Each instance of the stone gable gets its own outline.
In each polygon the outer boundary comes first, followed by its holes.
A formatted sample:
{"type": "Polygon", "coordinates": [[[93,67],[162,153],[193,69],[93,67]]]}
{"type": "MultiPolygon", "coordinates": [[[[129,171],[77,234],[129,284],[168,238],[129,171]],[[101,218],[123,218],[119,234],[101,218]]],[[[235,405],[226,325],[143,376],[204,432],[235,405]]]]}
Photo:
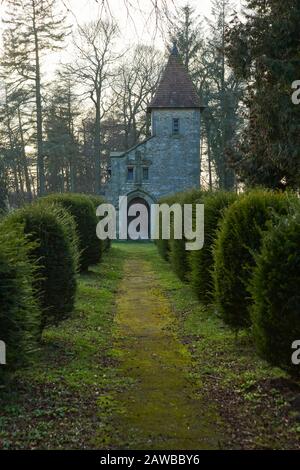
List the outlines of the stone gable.
{"type": "Polygon", "coordinates": [[[171,55],[156,96],[150,106],[152,136],[125,152],[115,152],[110,156],[111,166],[111,175],[106,195],[107,199],[118,208],[118,201],[120,196],[128,196],[129,200],[136,197],[145,199],[148,204],[155,202],[163,196],[193,188],[200,188],[200,131],[201,105],[192,83],[186,71],[182,71],[182,65],[177,62],[178,58],[171,55]],[[172,86],[177,83],[176,98],[172,101],[168,92],[167,82],[172,86]],[[171,82],[169,78],[170,69],[177,76],[176,80],[171,82]]]}

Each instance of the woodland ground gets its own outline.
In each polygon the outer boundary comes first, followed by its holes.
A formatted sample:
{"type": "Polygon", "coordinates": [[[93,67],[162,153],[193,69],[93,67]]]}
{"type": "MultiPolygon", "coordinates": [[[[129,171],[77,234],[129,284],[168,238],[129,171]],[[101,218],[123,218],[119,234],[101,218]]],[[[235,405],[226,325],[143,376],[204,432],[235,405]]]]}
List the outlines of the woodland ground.
{"type": "Polygon", "coordinates": [[[257,357],[249,333],[243,332],[237,337],[218,319],[212,309],[200,305],[188,286],[179,281],[171,271],[169,265],[160,258],[153,244],[124,243],[114,245],[101,264],[80,278],[75,316],[56,327],[45,331],[38,359],[30,368],[18,372],[0,393],[0,449],[160,449],[261,449],[297,449],[300,444],[300,386],[281,371],[271,367],[257,357]]]}

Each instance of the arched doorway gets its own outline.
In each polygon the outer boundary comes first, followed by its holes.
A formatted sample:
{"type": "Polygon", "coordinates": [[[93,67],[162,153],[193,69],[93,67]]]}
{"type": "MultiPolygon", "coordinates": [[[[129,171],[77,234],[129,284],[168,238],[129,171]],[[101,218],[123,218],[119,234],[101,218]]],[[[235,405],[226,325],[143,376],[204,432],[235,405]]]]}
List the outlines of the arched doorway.
{"type": "MultiPolygon", "coordinates": [[[[138,211],[137,210],[136,215],[129,215],[130,209],[133,206],[138,204],[144,206],[145,209],[147,213],[147,227],[144,228],[144,230],[138,225],[136,230],[142,233],[138,240],[150,240],[151,234],[151,222],[150,218],[151,214],[151,210],[150,206],[147,201],[143,198],[139,196],[137,196],[132,198],[128,201],[127,214],[127,227],[129,228],[131,222],[138,218],[140,216],[140,212],[138,211]],[[146,229],[146,234],[145,232],[146,229]]],[[[132,239],[128,231],[128,240],[132,239]]]]}

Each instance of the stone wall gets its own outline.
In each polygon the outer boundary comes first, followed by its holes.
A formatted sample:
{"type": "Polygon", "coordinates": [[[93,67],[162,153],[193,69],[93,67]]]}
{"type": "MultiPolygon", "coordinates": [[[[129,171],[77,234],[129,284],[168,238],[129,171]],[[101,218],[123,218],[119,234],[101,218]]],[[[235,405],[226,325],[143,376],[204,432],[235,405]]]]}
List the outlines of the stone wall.
{"type": "Polygon", "coordinates": [[[152,110],[152,137],[126,153],[111,157],[111,177],[107,197],[117,208],[119,197],[136,192],[146,192],[154,201],[165,195],[200,186],[200,110],[194,109],[177,109],[152,110]],[[178,136],[172,134],[173,118],[180,118],[180,128],[178,136]],[[127,181],[127,166],[132,166],[134,170],[134,181],[127,181]],[[142,180],[142,167],[148,167],[149,181],[142,180]]]}

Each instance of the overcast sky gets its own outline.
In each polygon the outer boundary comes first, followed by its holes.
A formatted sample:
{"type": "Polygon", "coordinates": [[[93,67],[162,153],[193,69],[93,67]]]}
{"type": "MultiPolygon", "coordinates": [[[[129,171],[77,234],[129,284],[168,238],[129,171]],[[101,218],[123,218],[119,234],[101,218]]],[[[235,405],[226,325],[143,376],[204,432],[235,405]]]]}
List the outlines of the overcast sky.
{"type": "MultiPolygon", "coordinates": [[[[120,28],[120,35],[118,45],[120,49],[128,48],[135,43],[151,44],[163,50],[165,49],[165,41],[167,34],[167,26],[160,23],[157,29],[155,22],[156,17],[153,13],[153,0],[56,0],[64,10],[69,9],[68,17],[68,21],[76,30],[76,24],[82,24],[90,21],[98,17],[101,12],[103,17],[106,14],[112,15],[117,22],[120,28]],[[109,6],[109,11],[103,12],[102,2],[107,2],[109,6]],[[128,11],[125,6],[126,2],[132,5],[128,11]]],[[[159,4],[165,1],[168,5],[171,13],[175,13],[177,8],[188,3],[195,8],[200,17],[210,17],[212,0],[157,0],[159,4]]],[[[71,46],[71,36],[67,43],[63,52],[51,54],[47,59],[47,74],[52,73],[59,63],[70,60],[71,46]]],[[[0,16],[2,17],[5,10],[5,0],[0,3],[0,16]]],[[[4,27],[0,23],[0,30],[4,27]]],[[[235,2],[239,4],[240,0],[235,2]]]]}
{"type": "MultiPolygon", "coordinates": [[[[152,41],[155,34],[155,41],[159,47],[162,37],[163,31],[156,33],[155,22],[155,15],[150,16],[153,9],[152,0],[129,0],[134,6],[127,11],[125,7],[126,0],[108,0],[110,11],[120,25],[122,40],[127,42],[146,41],[152,41]]],[[[102,0],[89,0],[64,0],[65,4],[70,7],[79,23],[88,21],[96,17],[102,7],[102,0]]],[[[199,14],[209,16],[211,9],[211,0],[166,0],[169,6],[171,12],[175,12],[174,5],[178,7],[186,5],[188,3],[194,7],[199,14]]]]}
{"type": "MultiPolygon", "coordinates": [[[[127,0],[105,0],[109,3],[109,11],[106,10],[106,14],[112,15],[117,22],[120,28],[120,32],[119,43],[120,49],[127,48],[132,44],[140,42],[153,45],[164,50],[165,48],[165,41],[167,34],[167,25],[160,22],[157,28],[155,22],[157,17],[153,12],[153,5],[152,0],[128,0],[127,3],[131,3],[132,7],[127,10],[125,5],[127,0]]],[[[61,0],[66,7],[70,9],[69,18],[70,22],[76,24],[77,22],[81,24],[96,18],[103,11],[102,0],[61,0]]],[[[169,7],[171,13],[176,13],[176,9],[189,3],[201,17],[210,16],[211,8],[211,0],[165,0],[169,7]]],[[[158,4],[164,1],[164,0],[158,0],[158,4]]]]}

